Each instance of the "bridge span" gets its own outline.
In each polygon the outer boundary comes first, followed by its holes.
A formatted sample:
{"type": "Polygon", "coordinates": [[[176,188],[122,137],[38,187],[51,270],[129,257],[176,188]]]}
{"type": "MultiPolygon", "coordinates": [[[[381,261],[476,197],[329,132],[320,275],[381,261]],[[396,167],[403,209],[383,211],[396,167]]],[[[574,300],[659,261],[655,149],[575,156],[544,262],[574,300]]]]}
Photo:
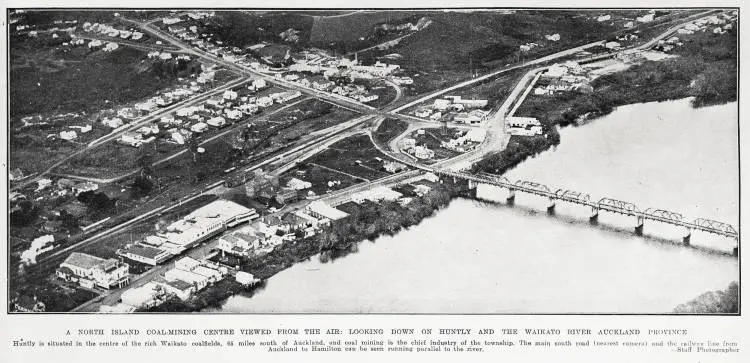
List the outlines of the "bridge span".
{"type": "Polygon", "coordinates": [[[520,180],[513,182],[504,177],[485,173],[473,174],[442,169],[435,169],[431,171],[441,176],[454,178],[454,180],[465,180],[469,182],[469,186],[472,190],[479,184],[485,184],[500,187],[507,191],[506,199],[511,205],[514,201],[516,191],[548,198],[547,211],[553,213],[557,203],[562,202],[580,205],[590,209],[590,221],[596,224],[600,212],[608,212],[635,217],[635,233],[639,235],[643,234],[643,226],[645,220],[668,224],[684,228],[683,241],[684,245],[690,245],[690,238],[693,231],[700,231],[718,235],[735,240],[734,256],[737,256],[739,247],[739,234],[736,228],[729,224],[704,218],[699,218],[692,220],[685,219],[683,215],[676,212],[653,208],[642,210],[633,203],[610,198],[592,199],[590,195],[585,193],[571,190],[561,189],[552,190],[546,185],[530,181],[520,180]]]}

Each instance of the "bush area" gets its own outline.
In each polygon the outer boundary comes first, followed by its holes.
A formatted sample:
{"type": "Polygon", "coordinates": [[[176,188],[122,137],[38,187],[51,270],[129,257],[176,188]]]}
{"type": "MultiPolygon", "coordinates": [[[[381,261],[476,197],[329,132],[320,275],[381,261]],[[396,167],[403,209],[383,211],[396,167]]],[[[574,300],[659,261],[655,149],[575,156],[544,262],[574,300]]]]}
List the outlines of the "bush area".
{"type": "MultiPolygon", "coordinates": [[[[41,38],[10,43],[10,112],[13,117],[47,112],[92,111],[109,108],[113,105],[139,100],[153,95],[155,91],[168,87],[179,78],[200,71],[200,64],[196,61],[176,61],[146,60],[146,52],[124,46],[109,53],[101,51],[92,51],[85,47],[70,48],[50,46],[41,38]]],[[[62,36],[57,40],[64,41],[62,36]]]]}
{"type": "Polygon", "coordinates": [[[313,22],[313,17],[293,12],[251,12],[229,11],[218,11],[214,17],[209,18],[204,21],[207,32],[216,34],[218,38],[229,44],[240,47],[250,46],[264,41],[277,43],[283,41],[279,35],[289,29],[299,30],[299,42],[291,44],[295,48],[306,44],[309,40],[313,22]]]}
{"type": "Polygon", "coordinates": [[[739,286],[737,282],[731,282],[725,290],[710,291],[702,294],[696,298],[686,303],[678,305],[674,310],[674,313],[691,314],[735,314],[739,313],[739,286]]]}
{"type": "Polygon", "coordinates": [[[529,157],[534,156],[543,151],[548,149],[553,146],[559,144],[559,134],[553,129],[546,134],[531,137],[519,136],[511,136],[510,140],[505,149],[475,163],[472,168],[472,172],[485,172],[495,174],[502,174],[518,165],[529,157]]]}
{"type": "Polygon", "coordinates": [[[530,97],[519,109],[519,114],[536,117],[548,125],[566,125],[575,123],[582,115],[591,118],[609,114],[615,107],[627,104],[678,99],[694,96],[693,107],[699,107],[735,101],[737,97],[737,54],[736,33],[723,34],[701,33],[686,38],[685,44],[676,50],[678,57],[657,61],[647,61],[626,70],[597,78],[592,84],[594,93],[569,92],[547,97],[530,97]]]}

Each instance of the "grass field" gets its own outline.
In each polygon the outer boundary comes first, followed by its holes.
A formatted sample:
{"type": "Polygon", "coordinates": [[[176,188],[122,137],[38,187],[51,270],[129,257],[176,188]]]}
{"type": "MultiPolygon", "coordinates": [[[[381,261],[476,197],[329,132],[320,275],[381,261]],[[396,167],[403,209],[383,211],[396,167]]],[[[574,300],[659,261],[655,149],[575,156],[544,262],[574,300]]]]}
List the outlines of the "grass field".
{"type": "Polygon", "coordinates": [[[335,170],[363,179],[372,180],[384,177],[390,175],[388,172],[370,165],[374,158],[388,159],[386,155],[377,150],[367,135],[360,135],[347,138],[332,145],[327,149],[308,160],[308,163],[312,163],[335,170]]]}

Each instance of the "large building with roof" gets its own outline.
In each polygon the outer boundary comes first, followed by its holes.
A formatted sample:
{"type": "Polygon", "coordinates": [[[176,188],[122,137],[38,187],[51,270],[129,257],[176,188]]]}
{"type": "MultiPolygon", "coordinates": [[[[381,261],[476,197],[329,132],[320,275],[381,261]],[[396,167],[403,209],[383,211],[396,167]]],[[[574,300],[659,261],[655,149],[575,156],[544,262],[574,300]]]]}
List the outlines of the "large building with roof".
{"type": "Polygon", "coordinates": [[[129,283],[129,266],[115,259],[105,259],[83,253],[73,252],[59,267],[56,272],[57,276],[63,279],[76,282],[85,287],[91,288],[99,286],[106,289],[123,287],[129,283]]]}

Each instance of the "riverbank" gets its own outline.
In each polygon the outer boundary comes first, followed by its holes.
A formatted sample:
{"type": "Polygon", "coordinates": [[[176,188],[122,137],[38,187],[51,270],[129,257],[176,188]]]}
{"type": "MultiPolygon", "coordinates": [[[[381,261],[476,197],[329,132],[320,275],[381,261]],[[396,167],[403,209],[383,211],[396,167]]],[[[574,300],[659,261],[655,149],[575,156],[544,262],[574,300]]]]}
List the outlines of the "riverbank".
{"type": "Polygon", "coordinates": [[[616,107],[631,104],[681,99],[692,97],[691,105],[696,108],[728,103],[737,100],[737,33],[731,28],[726,34],[697,33],[684,37],[685,44],[674,49],[674,57],[657,61],[647,61],[624,70],[597,78],[592,82],[593,92],[570,91],[526,99],[516,114],[538,118],[543,125],[544,135],[528,137],[512,137],[507,148],[477,163],[473,170],[501,174],[516,166],[526,159],[559,144],[558,126],[577,125],[612,113],[616,107]]]}
{"type": "Polygon", "coordinates": [[[366,240],[372,241],[381,236],[386,235],[392,236],[402,230],[417,225],[425,219],[433,215],[455,198],[468,195],[469,191],[462,185],[447,180],[437,184],[422,197],[413,196],[412,201],[403,206],[395,202],[371,203],[367,202],[354,209],[348,209],[349,216],[325,229],[316,235],[308,238],[286,242],[264,255],[232,260],[234,267],[239,266],[239,270],[252,274],[263,282],[251,287],[245,287],[235,281],[230,277],[211,286],[196,294],[185,302],[175,297],[160,305],[144,310],[148,312],[193,312],[220,307],[223,301],[235,295],[251,296],[264,288],[267,279],[297,263],[307,260],[317,255],[323,263],[342,257],[357,250],[357,244],[366,240]]]}

